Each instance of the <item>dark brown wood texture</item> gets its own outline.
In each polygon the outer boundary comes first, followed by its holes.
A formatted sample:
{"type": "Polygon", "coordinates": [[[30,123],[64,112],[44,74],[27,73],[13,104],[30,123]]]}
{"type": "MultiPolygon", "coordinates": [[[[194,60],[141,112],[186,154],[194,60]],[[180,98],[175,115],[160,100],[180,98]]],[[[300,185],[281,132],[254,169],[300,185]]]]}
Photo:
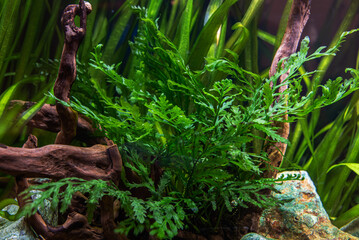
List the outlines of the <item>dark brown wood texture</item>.
{"type": "MultiPolygon", "coordinates": [[[[66,7],[62,16],[61,21],[65,34],[65,40],[57,78],[54,87],[54,95],[59,99],[66,102],[69,102],[69,98],[71,87],[76,78],[76,56],[78,48],[86,33],[86,24],[87,14],[91,12],[92,8],[90,4],[80,0],[80,5],[70,5],[66,7]],[[80,15],[80,27],[76,27],[74,20],[76,15],[80,15]]],[[[70,144],[72,140],[76,135],[77,119],[77,113],[70,108],[65,106],[59,102],[56,105],[56,109],[59,114],[61,125],[61,129],[56,138],[55,143],[58,144],[70,144]]]]}
{"type": "Polygon", "coordinates": [[[55,144],[53,145],[49,145],[39,148],[30,148],[0,147],[0,170],[8,173],[14,176],[39,177],[43,177],[55,179],[60,179],[68,177],[78,177],[88,180],[95,179],[112,180],[112,174],[114,166],[119,167],[121,162],[113,163],[112,160],[120,161],[117,145],[108,146],[100,145],[95,145],[91,147],[79,147],[55,144]],[[118,153],[118,157],[114,155],[118,153]]]}
{"type": "MultiPolygon", "coordinates": [[[[59,132],[61,129],[61,125],[58,113],[56,109],[56,106],[48,104],[44,104],[38,112],[32,117],[27,124],[28,127],[41,129],[52,132],[59,132]]],[[[99,137],[95,136],[96,129],[92,125],[92,121],[86,117],[78,113],[77,125],[76,130],[76,139],[85,143],[90,146],[97,144],[107,144],[103,137],[99,137]]],[[[18,114],[28,109],[36,103],[34,102],[28,102],[20,100],[12,100],[9,107],[20,107],[22,111],[18,114]]]]}
{"type": "MultiPolygon", "coordinates": [[[[87,222],[87,218],[83,215],[73,212],[69,214],[68,218],[64,224],[57,227],[52,227],[46,222],[38,212],[33,215],[27,218],[26,219],[27,223],[36,231],[36,233],[46,239],[53,240],[72,239],[70,240],[81,239],[87,239],[98,240],[103,239],[102,231],[97,229],[92,229],[87,222]]],[[[28,180],[21,175],[16,177],[16,190],[18,202],[20,207],[24,207],[31,199],[26,199],[20,193],[27,189],[29,186],[28,180]]],[[[29,148],[33,149],[37,147],[37,138],[31,134],[22,148],[29,148]]]]}
{"type": "MultiPolygon", "coordinates": [[[[292,54],[296,52],[303,30],[308,20],[310,14],[310,10],[311,0],[294,0],[292,4],[291,10],[288,21],[284,36],[280,45],[275,55],[270,68],[269,75],[270,77],[274,75],[277,69],[279,61],[284,58],[288,57],[292,54]]],[[[264,177],[274,178],[277,173],[277,167],[279,167],[283,159],[287,146],[287,144],[279,142],[275,142],[277,143],[272,144],[266,149],[270,162],[271,169],[264,173],[264,177]]],[[[274,122],[273,125],[278,128],[277,133],[282,137],[288,139],[290,127],[288,122],[274,122]]],[[[287,78],[288,74],[285,74],[281,76],[278,84],[281,84],[287,78]]],[[[279,92],[283,92],[287,89],[288,85],[284,85],[279,88],[279,92]]],[[[288,120],[288,116],[284,115],[284,120],[288,120]]]]}
{"type": "MultiPolygon", "coordinates": [[[[0,150],[0,170],[16,176],[19,205],[23,207],[29,199],[25,200],[20,193],[30,186],[26,177],[47,177],[55,180],[68,177],[79,177],[87,180],[96,179],[110,180],[118,185],[122,165],[122,161],[116,145],[109,141],[107,145],[96,145],[86,148],[68,146],[77,135],[77,126],[86,135],[93,133],[91,122],[86,119],[78,118],[78,114],[70,108],[65,106],[58,101],[55,108],[45,104],[29,123],[30,126],[58,132],[54,145],[48,145],[37,149],[37,138],[31,135],[21,149],[12,147],[2,146],[0,150]]],[[[83,0],[77,5],[70,5],[65,8],[61,21],[65,32],[65,41],[62,54],[59,71],[54,87],[54,95],[60,100],[69,102],[69,98],[71,87],[76,78],[76,54],[79,46],[86,32],[86,22],[87,14],[91,12],[91,5],[83,0]],[[76,15],[80,15],[80,28],[75,25],[74,20],[76,15]]],[[[94,240],[105,239],[118,239],[118,235],[114,233],[115,223],[114,225],[113,199],[108,197],[101,201],[101,221],[104,226],[103,230],[91,227],[87,221],[87,217],[77,212],[73,211],[68,214],[67,219],[62,225],[54,227],[45,222],[38,212],[26,219],[38,234],[48,240],[67,239],[89,239],[94,240]]],[[[25,109],[32,104],[21,102],[16,102],[13,104],[22,104],[25,109]]]]}

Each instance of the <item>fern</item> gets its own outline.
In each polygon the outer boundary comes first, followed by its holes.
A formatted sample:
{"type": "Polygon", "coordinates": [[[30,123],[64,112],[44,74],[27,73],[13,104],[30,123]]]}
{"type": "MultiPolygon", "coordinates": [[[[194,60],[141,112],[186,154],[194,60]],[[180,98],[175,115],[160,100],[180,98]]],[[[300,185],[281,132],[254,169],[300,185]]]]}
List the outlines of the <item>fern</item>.
{"type": "Polygon", "coordinates": [[[104,74],[109,85],[99,84],[93,80],[85,67],[80,67],[79,76],[71,103],[62,103],[89,117],[103,127],[98,130],[118,144],[125,166],[135,172],[141,179],[141,183],[132,183],[124,181],[128,188],[145,187],[152,196],[146,199],[139,199],[131,195],[130,191],[121,191],[111,184],[98,180],[86,181],[74,178],[46,184],[37,187],[44,190],[39,198],[25,208],[24,214],[33,214],[45,198],[52,197],[55,208],[61,202],[60,211],[64,212],[70,203],[72,194],[78,191],[89,195],[88,206],[96,204],[105,194],[120,199],[121,207],[127,216],[119,224],[118,232],[138,234],[145,230],[161,239],[175,237],[179,229],[188,228],[215,227],[223,217],[233,214],[232,210],[253,205],[261,208],[278,204],[271,198],[262,194],[264,189],[273,189],[274,180],[261,178],[263,162],[267,161],[266,153],[254,154],[252,146],[254,139],[261,137],[252,133],[254,129],[271,137],[272,141],[289,143],[279,135],[270,121],[284,121],[282,116],[289,113],[291,122],[315,109],[325,106],[341,99],[358,88],[358,71],[350,70],[354,78],[344,81],[340,78],[322,85],[317,85],[305,96],[301,95],[301,81],[303,76],[297,70],[307,61],[328,55],[334,55],[343,39],[348,33],[344,33],[335,47],[324,51],[320,48],[312,54],[308,55],[309,38],[302,40],[300,51],[280,62],[276,73],[270,79],[262,79],[257,75],[241,68],[234,62],[227,59],[209,59],[202,70],[194,72],[186,64],[173,43],[158,29],[156,22],[146,17],[145,11],[137,9],[140,13],[140,24],[137,36],[131,46],[136,62],[132,76],[126,77],[117,74],[118,65],[108,65],[102,61],[101,45],[97,46],[90,61],[90,66],[104,74]],[[157,186],[150,177],[151,166],[155,161],[165,170],[157,186]],[[207,73],[225,73],[227,78],[213,83],[209,81],[204,84],[207,73]],[[290,86],[282,94],[276,90],[285,84],[290,86]],[[279,77],[288,73],[283,83],[279,83],[279,77]],[[67,186],[65,191],[58,192],[63,186],[67,186]]]}

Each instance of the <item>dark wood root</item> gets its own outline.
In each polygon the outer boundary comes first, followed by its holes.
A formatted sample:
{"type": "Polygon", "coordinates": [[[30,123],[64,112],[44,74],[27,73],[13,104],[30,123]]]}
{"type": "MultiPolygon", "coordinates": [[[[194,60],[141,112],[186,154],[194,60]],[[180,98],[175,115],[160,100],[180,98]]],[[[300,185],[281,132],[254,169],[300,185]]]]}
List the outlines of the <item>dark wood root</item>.
{"type": "MultiPolygon", "coordinates": [[[[46,239],[51,240],[56,240],[69,239],[73,240],[78,239],[84,239],[97,240],[104,239],[101,231],[93,229],[88,225],[86,217],[80,214],[74,213],[70,214],[66,222],[62,225],[58,227],[53,227],[49,225],[44,220],[38,212],[33,215],[27,218],[26,219],[27,223],[32,226],[36,233],[46,239]]],[[[16,182],[17,186],[16,190],[18,202],[20,207],[23,208],[25,204],[29,203],[30,199],[24,199],[24,196],[19,194],[28,188],[29,186],[28,180],[22,176],[16,176],[16,182]]],[[[31,134],[22,148],[30,148],[32,149],[37,147],[37,138],[31,134]]]]}
{"type": "MultiPolygon", "coordinates": [[[[291,10],[288,21],[285,33],[282,40],[281,44],[278,49],[275,55],[270,68],[269,75],[270,77],[274,75],[277,69],[279,61],[284,58],[288,57],[292,54],[296,52],[297,47],[301,37],[302,32],[309,18],[310,12],[310,8],[311,0],[294,0],[292,4],[291,10]]],[[[283,159],[287,146],[287,144],[283,143],[276,143],[271,145],[266,149],[270,162],[270,168],[264,173],[263,177],[275,178],[277,174],[277,167],[279,167],[283,159]]],[[[274,122],[273,125],[278,128],[278,134],[282,137],[288,139],[290,126],[288,122],[274,122]]],[[[281,76],[278,84],[282,84],[288,75],[289,74],[285,74],[281,76]]],[[[287,89],[288,85],[284,85],[279,88],[279,92],[283,92],[287,89]]],[[[288,116],[286,114],[283,118],[284,121],[288,120],[288,116]]]]}
{"type": "MultiPolygon", "coordinates": [[[[49,233],[47,229],[47,225],[45,221],[44,221],[39,213],[35,213],[35,214],[27,218],[26,219],[27,223],[32,226],[35,231],[40,235],[41,235],[47,239],[52,237],[53,234],[49,233]]],[[[28,179],[20,175],[16,177],[16,191],[18,203],[20,208],[23,208],[25,205],[29,200],[30,199],[24,199],[24,196],[19,194],[26,190],[29,186],[28,179]]],[[[23,148],[36,148],[37,146],[37,139],[34,135],[30,135],[27,140],[23,146],[23,148]]]]}
{"type": "Polygon", "coordinates": [[[116,227],[116,225],[114,219],[114,207],[113,209],[114,198],[109,196],[104,196],[101,201],[100,205],[101,213],[101,223],[103,230],[105,239],[122,240],[127,240],[127,237],[123,235],[116,234],[114,231],[116,227]]]}
{"type": "MultiPolygon", "coordinates": [[[[92,11],[90,3],[85,4],[84,0],[80,0],[79,5],[70,5],[65,8],[61,21],[65,32],[65,39],[58,75],[54,87],[54,95],[60,100],[69,103],[69,99],[71,87],[76,78],[76,56],[78,48],[86,33],[86,24],[87,14],[92,11]],[[76,14],[80,16],[80,27],[77,27],[74,22],[76,14]]],[[[65,106],[60,101],[56,103],[56,108],[61,125],[61,128],[55,140],[55,144],[70,144],[73,139],[77,135],[78,115],[74,110],[69,107],[65,106]]],[[[76,239],[87,239],[91,236],[94,237],[93,232],[88,223],[86,217],[76,212],[73,212],[68,215],[67,221],[61,227],[50,230],[53,232],[55,230],[57,239],[69,239],[69,236],[77,235],[76,239]],[[69,234],[69,230],[78,232],[70,234],[69,234]]],[[[101,156],[102,160],[107,159],[106,164],[95,163],[94,167],[99,168],[101,173],[109,176],[109,180],[111,180],[118,184],[120,171],[122,166],[121,158],[119,154],[117,146],[113,144],[104,150],[108,158],[101,156]]],[[[69,161],[61,158],[61,162],[56,163],[57,167],[62,166],[66,169],[75,167],[78,171],[73,175],[85,179],[91,176],[95,176],[95,179],[100,179],[99,175],[92,170],[88,171],[88,160],[94,160],[95,155],[90,154],[85,164],[81,166],[77,163],[74,165],[70,164],[74,161],[69,161]]],[[[113,206],[113,202],[110,203],[106,197],[105,206],[101,203],[101,207],[106,207],[106,214],[102,214],[107,222],[102,221],[104,232],[105,239],[117,239],[117,235],[114,233],[113,206]],[[112,214],[112,218],[108,217],[108,210],[112,214]]],[[[99,146],[104,147],[101,145],[94,145],[99,146]]]]}
{"type": "MultiPolygon", "coordinates": [[[[86,23],[87,13],[90,13],[92,9],[90,4],[85,4],[83,0],[80,0],[80,5],[70,5],[65,8],[61,21],[65,32],[65,41],[61,58],[58,75],[54,87],[54,94],[60,101],[69,102],[69,98],[71,87],[76,78],[76,56],[78,48],[86,33],[86,23]],[[80,27],[76,27],[74,20],[76,15],[80,15],[80,27]]],[[[70,108],[65,106],[61,102],[57,102],[56,107],[61,123],[61,129],[56,138],[55,144],[70,144],[72,140],[76,135],[77,119],[77,113],[70,108]]]]}
{"type": "MultiPolygon", "coordinates": [[[[122,166],[122,162],[117,145],[106,146],[98,145],[88,148],[83,148],[64,145],[49,145],[42,148],[34,149],[26,149],[6,147],[2,147],[0,151],[6,151],[6,154],[0,153],[4,158],[8,159],[9,163],[0,160],[2,164],[7,165],[6,167],[13,175],[18,176],[17,179],[18,186],[17,191],[18,194],[28,188],[28,183],[26,179],[22,177],[24,175],[32,177],[49,177],[55,179],[67,177],[78,177],[89,180],[95,179],[111,180],[118,183],[122,166]],[[20,151],[18,150],[28,150],[26,151],[20,151]],[[15,171],[11,171],[14,167],[15,171]]],[[[28,222],[38,234],[43,236],[47,239],[103,239],[103,236],[110,228],[112,235],[116,236],[113,231],[115,227],[113,217],[113,203],[105,200],[101,207],[110,206],[104,209],[107,217],[104,217],[102,222],[106,222],[103,232],[93,228],[88,225],[86,217],[81,214],[74,212],[70,213],[66,221],[62,226],[56,227],[49,226],[43,219],[40,214],[36,213],[28,219],[28,222]],[[112,216],[108,217],[109,211],[112,216]],[[112,221],[112,224],[108,224],[112,221]]],[[[19,205],[23,207],[26,202],[19,195],[19,205]]],[[[29,146],[33,138],[30,138],[24,146],[29,146]]],[[[0,165],[0,170],[4,167],[0,165]]],[[[117,239],[112,237],[107,239],[117,239]]]]}
{"type": "MultiPolygon", "coordinates": [[[[126,236],[122,235],[119,235],[114,232],[116,227],[115,220],[114,202],[114,198],[110,196],[104,196],[100,202],[101,216],[101,223],[105,239],[122,240],[127,240],[126,236]]],[[[111,156],[113,164],[112,168],[118,170],[112,175],[113,183],[118,187],[120,180],[120,173],[122,169],[122,160],[117,148],[112,148],[108,151],[110,158],[111,156]]],[[[113,141],[106,139],[109,146],[113,146],[114,145],[113,141]]]]}
{"type": "MultiPolygon", "coordinates": [[[[72,239],[89,239],[93,240],[106,239],[127,239],[114,233],[115,227],[113,205],[113,198],[106,196],[101,202],[101,222],[104,230],[101,230],[90,227],[85,216],[76,212],[71,212],[68,216],[64,224],[57,227],[52,227],[45,222],[38,212],[28,218],[27,221],[38,234],[49,240],[72,239]]],[[[43,164],[52,161],[47,157],[51,155],[51,159],[59,159],[59,154],[63,153],[71,158],[66,158],[65,162],[73,162],[78,167],[77,160],[79,156],[84,157],[83,161],[91,161],[90,156],[94,154],[98,164],[102,159],[107,158],[106,163],[108,170],[108,176],[102,179],[107,180],[119,181],[118,177],[122,167],[121,158],[116,145],[106,146],[97,145],[91,148],[95,148],[104,149],[100,152],[96,153],[93,152],[88,155],[81,154],[89,151],[84,150],[78,153],[70,152],[66,150],[58,151],[51,151],[43,158],[37,154],[32,157],[39,160],[32,161],[25,157],[33,154],[21,154],[23,161],[30,165],[35,165],[34,169],[38,168],[38,172],[44,171],[35,163],[39,162],[43,164]]],[[[30,167],[22,164],[10,157],[10,161],[25,168],[18,171],[27,173],[12,173],[16,176],[17,187],[16,191],[20,208],[30,201],[19,194],[29,187],[28,180],[22,176],[42,176],[42,174],[29,174],[26,169],[30,167]]],[[[37,140],[35,136],[30,135],[22,150],[40,150],[41,153],[43,148],[35,149],[37,145],[37,140]]],[[[58,145],[48,145],[53,146],[57,149],[62,146],[66,148],[72,146],[58,145]]],[[[11,147],[2,146],[1,150],[5,149],[12,151],[11,147]]],[[[101,178],[96,174],[95,179],[101,178]]],[[[74,176],[78,176],[78,173],[74,173],[74,176]]]]}
{"type": "Polygon", "coordinates": [[[0,170],[14,176],[41,177],[56,179],[60,179],[70,177],[76,177],[88,180],[96,179],[111,180],[121,171],[122,164],[117,145],[108,146],[100,145],[95,145],[89,148],[55,144],[56,145],[49,145],[39,148],[33,149],[10,147],[3,145],[0,148],[0,170]]]}
{"type": "MultiPolygon", "coordinates": [[[[55,133],[61,131],[61,126],[58,113],[56,110],[56,106],[48,104],[44,104],[42,107],[33,117],[27,124],[28,127],[41,129],[55,133]]],[[[76,129],[76,139],[85,143],[90,146],[97,144],[106,144],[105,138],[101,137],[95,136],[96,131],[93,127],[93,123],[90,119],[83,115],[79,114],[76,129]]],[[[20,107],[22,111],[18,113],[20,114],[33,106],[36,102],[30,102],[19,100],[12,100],[10,103],[10,108],[16,107],[20,107]]]]}
{"type": "MultiPolygon", "coordinates": [[[[117,146],[111,141],[107,141],[108,146],[97,145],[87,148],[68,146],[77,134],[77,127],[82,124],[87,133],[93,131],[91,124],[86,121],[78,120],[78,114],[69,107],[64,106],[62,102],[69,103],[69,99],[71,87],[76,78],[76,55],[79,45],[86,34],[86,22],[87,14],[91,12],[91,5],[83,0],[77,5],[70,5],[65,8],[61,21],[65,32],[65,40],[58,75],[54,87],[54,95],[58,100],[56,104],[56,113],[52,106],[44,105],[32,120],[35,128],[37,124],[43,127],[59,130],[54,145],[50,145],[40,148],[36,148],[37,138],[31,135],[23,148],[16,148],[4,146],[0,146],[0,169],[15,176],[17,180],[17,193],[19,194],[30,186],[25,177],[47,177],[53,179],[72,177],[82,178],[86,180],[97,179],[110,180],[118,186],[122,167],[122,161],[117,146]],[[80,27],[76,26],[74,20],[76,15],[80,15],[80,27]]],[[[125,239],[114,233],[115,225],[114,219],[113,198],[106,195],[101,201],[101,223],[103,227],[103,231],[90,227],[85,216],[77,212],[70,212],[65,223],[57,227],[49,226],[38,213],[28,218],[30,224],[38,234],[47,239],[125,239]]],[[[27,202],[18,194],[20,206],[24,206],[27,202]]]]}
{"type": "Polygon", "coordinates": [[[73,212],[68,215],[66,222],[62,225],[58,227],[54,227],[48,226],[48,231],[54,236],[48,239],[51,240],[61,240],[65,239],[74,240],[82,239],[99,240],[108,239],[103,237],[103,232],[99,229],[92,228],[88,223],[87,219],[84,215],[74,212],[73,212]]]}
{"type": "Polygon", "coordinates": [[[59,115],[61,122],[61,129],[56,138],[55,143],[56,144],[70,144],[73,139],[76,135],[77,119],[77,113],[70,108],[68,107],[63,106],[61,103],[57,103],[56,106],[57,111],[59,115]]]}

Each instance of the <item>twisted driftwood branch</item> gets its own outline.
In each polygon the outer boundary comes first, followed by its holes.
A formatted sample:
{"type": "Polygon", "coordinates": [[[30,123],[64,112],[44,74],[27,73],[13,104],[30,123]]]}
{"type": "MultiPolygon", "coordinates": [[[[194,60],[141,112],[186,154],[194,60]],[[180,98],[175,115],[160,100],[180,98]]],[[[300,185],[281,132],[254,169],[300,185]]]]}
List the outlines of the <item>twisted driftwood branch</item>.
{"type": "MultiPolygon", "coordinates": [[[[20,193],[24,191],[29,185],[27,179],[23,177],[47,177],[57,179],[67,177],[78,177],[89,180],[96,179],[110,180],[117,182],[120,175],[122,165],[120,156],[116,145],[106,146],[102,145],[98,145],[88,148],[84,148],[62,145],[50,145],[40,148],[35,148],[37,144],[37,138],[31,135],[22,148],[16,148],[4,146],[0,146],[0,170],[9,172],[16,177],[18,199],[20,207],[25,206],[25,201],[20,193]]],[[[74,212],[70,213],[65,223],[57,227],[52,227],[45,222],[39,213],[36,213],[27,219],[28,223],[33,227],[38,234],[48,239],[89,239],[93,240],[104,239],[118,239],[118,237],[114,232],[115,224],[113,218],[113,199],[107,196],[101,203],[101,222],[104,227],[102,232],[89,226],[86,217],[81,214],[74,212]]]]}
{"type": "Polygon", "coordinates": [[[100,145],[96,145],[87,148],[56,144],[54,145],[49,145],[39,148],[20,148],[4,146],[0,146],[0,170],[8,173],[14,176],[41,177],[56,179],[60,179],[70,177],[75,177],[82,178],[86,180],[98,179],[109,180],[113,180],[115,175],[119,174],[121,170],[121,160],[117,145],[108,146],[100,145]]]}
{"type": "MultiPolygon", "coordinates": [[[[56,106],[48,104],[44,104],[38,112],[32,117],[27,124],[31,128],[35,128],[42,129],[48,131],[58,133],[61,129],[61,125],[58,113],[56,109],[56,106]]],[[[92,121],[83,115],[79,114],[78,116],[76,130],[76,134],[75,138],[85,143],[90,146],[97,144],[107,144],[103,137],[98,137],[94,135],[96,131],[92,126],[92,121]]],[[[10,108],[20,106],[21,110],[20,114],[36,104],[35,102],[30,102],[19,100],[12,100],[10,104],[10,108]]]]}
{"type": "MultiPolygon", "coordinates": [[[[91,12],[92,8],[90,4],[81,0],[80,1],[79,5],[70,5],[65,8],[61,21],[65,32],[65,40],[57,78],[54,87],[54,95],[59,99],[66,102],[69,102],[70,89],[76,78],[76,56],[79,45],[84,37],[86,32],[86,22],[87,14],[91,12]],[[80,15],[80,27],[76,27],[74,20],[76,15],[80,15]]],[[[77,113],[70,108],[58,102],[56,105],[56,109],[59,115],[61,125],[61,129],[56,138],[55,143],[58,144],[70,144],[72,140],[76,135],[77,119],[77,113]]]]}
{"type": "MultiPolygon", "coordinates": [[[[311,0],[294,0],[291,9],[286,29],[281,43],[275,55],[270,68],[269,73],[270,77],[274,75],[277,69],[278,64],[281,59],[289,57],[291,54],[295,53],[303,30],[309,18],[310,12],[310,8],[311,0]]],[[[270,160],[270,165],[275,168],[267,171],[264,175],[264,177],[274,178],[276,176],[277,172],[276,168],[280,166],[288,144],[277,142],[268,147],[266,151],[270,160]]],[[[273,125],[278,128],[277,133],[282,137],[288,139],[290,127],[288,122],[274,122],[273,125]]],[[[278,84],[282,84],[288,76],[288,73],[281,76],[278,84]]],[[[279,88],[279,92],[283,92],[287,89],[288,85],[284,85],[279,88]]],[[[288,120],[288,115],[284,115],[284,120],[288,120]]]]}
{"type": "MultiPolygon", "coordinates": [[[[74,239],[87,239],[98,240],[103,239],[101,232],[98,230],[93,229],[88,225],[86,217],[78,213],[70,213],[66,222],[62,225],[58,227],[52,227],[47,224],[39,213],[35,213],[35,214],[27,218],[26,220],[32,227],[37,233],[46,239],[74,239]]],[[[21,175],[16,175],[16,190],[18,202],[20,207],[24,207],[27,201],[21,193],[29,187],[28,180],[21,175]]],[[[37,147],[37,138],[31,134],[22,148],[29,148],[33,149],[37,147]]]]}

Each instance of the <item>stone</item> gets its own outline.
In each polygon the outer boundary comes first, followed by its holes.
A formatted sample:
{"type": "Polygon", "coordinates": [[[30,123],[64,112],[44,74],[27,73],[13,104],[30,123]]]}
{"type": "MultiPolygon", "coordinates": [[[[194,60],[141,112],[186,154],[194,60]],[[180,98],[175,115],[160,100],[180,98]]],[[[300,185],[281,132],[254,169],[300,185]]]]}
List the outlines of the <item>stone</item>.
{"type": "MultiPolygon", "coordinates": [[[[272,238],[280,240],[290,239],[293,240],[307,240],[330,239],[354,240],[359,238],[353,236],[339,229],[332,224],[322,204],[319,196],[316,191],[316,189],[307,172],[303,171],[291,171],[278,174],[278,177],[299,174],[301,175],[301,180],[289,180],[285,181],[281,184],[276,185],[275,187],[279,192],[277,193],[273,192],[271,193],[277,200],[283,202],[275,207],[264,210],[260,218],[259,225],[259,229],[258,233],[266,238],[272,238]]],[[[247,238],[251,240],[256,238],[247,238]]]]}
{"type": "MultiPolygon", "coordinates": [[[[21,218],[16,221],[10,221],[4,218],[0,218],[0,240],[35,240],[37,239],[34,234],[31,230],[27,225],[24,219],[24,217],[21,218]]],[[[3,210],[8,212],[9,214],[13,215],[17,212],[19,207],[15,205],[10,205],[6,207],[3,210]]]]}
{"type": "Polygon", "coordinates": [[[345,225],[341,228],[341,230],[349,233],[354,236],[359,237],[359,218],[355,218],[355,219],[345,225]]]}
{"type": "MultiPolygon", "coordinates": [[[[4,218],[0,217],[0,240],[35,240],[39,239],[27,224],[24,217],[21,218],[16,221],[10,221],[4,218]]],[[[49,223],[53,226],[57,226],[58,218],[57,211],[53,211],[51,208],[51,204],[50,200],[44,200],[44,207],[40,207],[38,210],[42,216],[45,221],[49,223]]],[[[2,209],[10,214],[13,215],[17,213],[19,207],[16,205],[10,205],[2,209]]],[[[34,199],[38,197],[40,192],[35,193],[33,196],[34,199]]]]}
{"type": "MultiPolygon", "coordinates": [[[[44,220],[52,226],[57,226],[58,222],[58,217],[57,210],[54,211],[51,206],[51,199],[46,199],[44,202],[44,206],[42,207],[41,205],[38,209],[38,211],[44,220]]],[[[41,191],[37,191],[33,190],[31,192],[35,193],[36,194],[32,195],[32,199],[34,200],[40,197],[41,191]]]]}
{"type": "Polygon", "coordinates": [[[247,234],[240,239],[243,240],[270,240],[270,238],[267,238],[261,235],[254,233],[249,233],[247,234]]]}

